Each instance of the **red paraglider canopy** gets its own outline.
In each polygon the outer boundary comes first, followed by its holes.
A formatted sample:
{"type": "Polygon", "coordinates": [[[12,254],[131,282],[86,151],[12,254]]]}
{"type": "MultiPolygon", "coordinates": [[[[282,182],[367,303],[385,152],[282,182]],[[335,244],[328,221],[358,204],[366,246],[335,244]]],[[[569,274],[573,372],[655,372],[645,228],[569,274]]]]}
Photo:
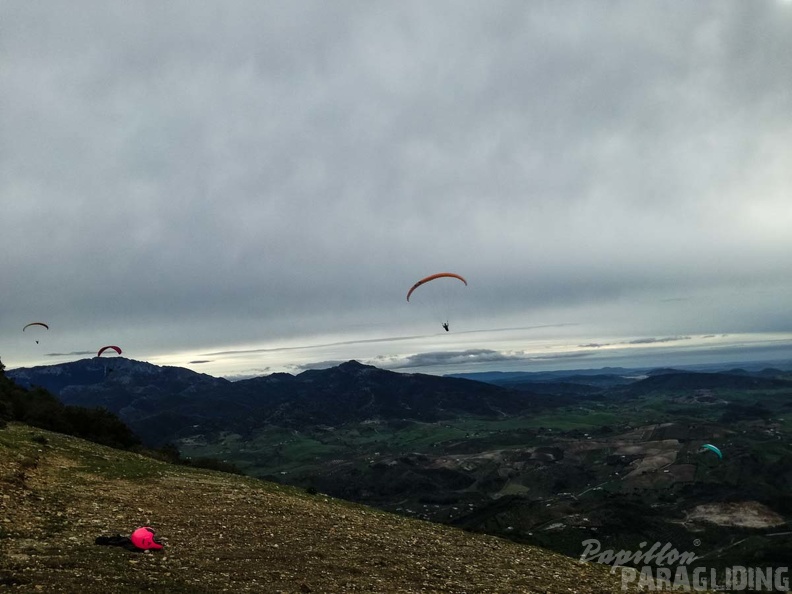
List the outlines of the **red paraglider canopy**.
{"type": "Polygon", "coordinates": [[[440,278],[445,278],[445,277],[458,279],[467,285],[467,281],[461,276],[457,274],[453,273],[445,272],[433,274],[426,277],[420,280],[413,285],[410,289],[407,294],[407,301],[409,302],[411,294],[420,286],[430,281],[440,278]]]}
{"type": "Polygon", "coordinates": [[[109,345],[101,348],[98,352],[97,357],[101,357],[102,353],[109,349],[110,349],[114,350],[117,354],[122,355],[122,351],[119,346],[109,345]]]}

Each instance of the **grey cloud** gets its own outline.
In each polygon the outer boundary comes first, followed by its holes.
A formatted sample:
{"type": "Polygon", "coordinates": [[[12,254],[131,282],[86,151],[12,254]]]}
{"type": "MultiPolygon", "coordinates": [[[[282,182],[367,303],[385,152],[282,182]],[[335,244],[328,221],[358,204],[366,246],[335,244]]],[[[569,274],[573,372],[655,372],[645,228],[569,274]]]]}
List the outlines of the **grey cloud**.
{"type": "Polygon", "coordinates": [[[345,362],[342,360],[328,360],[324,361],[318,361],[310,363],[290,366],[290,369],[295,373],[299,373],[303,371],[325,369],[337,366],[345,362]]]}
{"type": "Polygon", "coordinates": [[[400,337],[391,337],[381,338],[363,339],[325,343],[294,346],[257,349],[235,350],[214,352],[205,354],[209,356],[246,355],[250,354],[274,352],[290,351],[310,349],[319,349],[327,347],[345,346],[393,342],[408,341],[422,338],[424,336],[402,336],[400,337]]]}
{"type": "Polygon", "coordinates": [[[629,341],[623,344],[641,345],[644,344],[652,344],[683,341],[692,339],[690,336],[676,336],[674,337],[666,337],[658,338],[654,337],[637,339],[629,341]]]}
{"type": "Polygon", "coordinates": [[[466,351],[430,352],[413,355],[397,361],[390,361],[382,360],[378,363],[383,367],[395,369],[424,368],[465,365],[470,366],[486,363],[498,363],[520,361],[530,362],[543,361],[549,362],[553,361],[584,358],[588,354],[579,352],[548,355],[541,355],[521,353],[509,353],[486,349],[471,349],[466,351]]]}
{"type": "Polygon", "coordinates": [[[783,3],[696,2],[670,13],[662,1],[617,5],[577,1],[536,5],[507,0],[483,4],[405,2],[394,4],[300,2],[282,6],[257,2],[102,3],[79,0],[75,4],[15,3],[4,9],[0,171],[0,251],[13,255],[4,266],[4,319],[0,321],[1,351],[15,353],[12,335],[20,319],[43,315],[98,345],[109,335],[142,352],[275,353],[284,339],[306,344],[382,347],[374,329],[393,342],[424,338],[424,318],[403,300],[414,280],[437,270],[459,270],[471,280],[461,309],[468,331],[546,327],[571,319],[593,334],[575,340],[609,344],[627,337],[792,330],[792,286],[785,266],[790,252],[789,159],[792,23],[783,3]]]}

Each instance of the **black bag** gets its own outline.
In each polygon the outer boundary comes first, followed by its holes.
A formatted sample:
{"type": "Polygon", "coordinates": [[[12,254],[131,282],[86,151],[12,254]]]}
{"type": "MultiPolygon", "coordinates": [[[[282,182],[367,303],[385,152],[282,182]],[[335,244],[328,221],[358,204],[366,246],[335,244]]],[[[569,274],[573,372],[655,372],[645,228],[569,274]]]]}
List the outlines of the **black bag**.
{"type": "Polygon", "coordinates": [[[137,548],[131,541],[129,537],[118,535],[112,536],[100,536],[95,539],[95,545],[115,546],[119,546],[134,552],[142,552],[142,549],[137,548]]]}

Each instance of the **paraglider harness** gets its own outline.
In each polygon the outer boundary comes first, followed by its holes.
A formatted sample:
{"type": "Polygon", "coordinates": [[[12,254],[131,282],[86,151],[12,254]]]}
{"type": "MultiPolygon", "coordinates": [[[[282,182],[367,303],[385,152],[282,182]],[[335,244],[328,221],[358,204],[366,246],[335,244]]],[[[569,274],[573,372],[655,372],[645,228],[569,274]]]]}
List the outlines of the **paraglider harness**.
{"type": "Polygon", "coordinates": [[[95,545],[116,546],[121,547],[133,552],[143,552],[150,549],[158,550],[163,548],[163,545],[158,541],[152,528],[148,527],[141,527],[136,530],[129,536],[116,535],[112,536],[100,536],[95,539],[95,545]]]}

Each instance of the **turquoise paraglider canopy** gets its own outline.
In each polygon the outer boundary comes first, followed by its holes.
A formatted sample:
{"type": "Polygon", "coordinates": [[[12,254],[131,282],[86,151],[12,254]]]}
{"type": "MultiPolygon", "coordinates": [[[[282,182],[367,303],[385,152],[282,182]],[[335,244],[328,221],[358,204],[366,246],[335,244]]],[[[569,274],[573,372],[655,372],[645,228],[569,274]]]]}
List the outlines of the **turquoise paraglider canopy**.
{"type": "Polygon", "coordinates": [[[708,450],[712,451],[722,460],[723,456],[719,448],[711,444],[705,444],[703,445],[702,446],[702,450],[708,450]]]}

